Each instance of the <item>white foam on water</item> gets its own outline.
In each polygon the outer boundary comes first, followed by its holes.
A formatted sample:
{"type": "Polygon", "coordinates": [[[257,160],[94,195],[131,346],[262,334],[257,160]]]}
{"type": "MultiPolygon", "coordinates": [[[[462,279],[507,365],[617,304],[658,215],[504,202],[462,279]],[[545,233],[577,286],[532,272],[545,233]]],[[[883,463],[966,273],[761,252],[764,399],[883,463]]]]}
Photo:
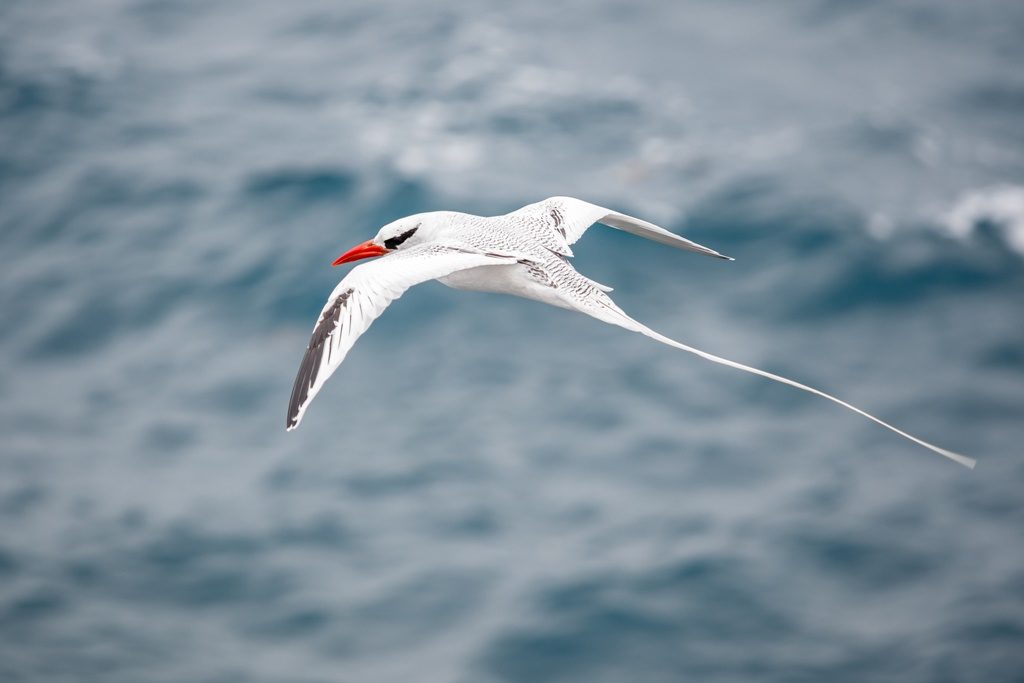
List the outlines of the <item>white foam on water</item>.
{"type": "Polygon", "coordinates": [[[949,210],[941,216],[941,222],[948,230],[950,234],[959,239],[969,239],[979,226],[985,223],[994,224],[1000,229],[1008,245],[1017,252],[1024,254],[1024,186],[1007,184],[969,191],[958,199],[949,210]]]}

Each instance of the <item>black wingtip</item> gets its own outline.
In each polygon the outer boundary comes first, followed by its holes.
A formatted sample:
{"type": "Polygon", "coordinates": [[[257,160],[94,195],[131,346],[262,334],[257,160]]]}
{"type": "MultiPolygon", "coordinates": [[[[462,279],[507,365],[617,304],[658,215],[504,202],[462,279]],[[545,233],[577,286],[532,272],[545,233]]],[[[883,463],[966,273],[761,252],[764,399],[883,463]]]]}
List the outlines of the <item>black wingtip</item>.
{"type": "Polygon", "coordinates": [[[293,431],[299,425],[298,412],[294,396],[289,405],[285,428],[287,432],[293,431]]]}
{"type": "Polygon", "coordinates": [[[298,426],[300,412],[307,402],[310,389],[314,386],[323,360],[324,348],[339,322],[341,311],[346,305],[353,291],[350,287],[335,297],[322,313],[315,328],[297,373],[290,398],[286,422],[286,431],[292,431],[298,426]]]}

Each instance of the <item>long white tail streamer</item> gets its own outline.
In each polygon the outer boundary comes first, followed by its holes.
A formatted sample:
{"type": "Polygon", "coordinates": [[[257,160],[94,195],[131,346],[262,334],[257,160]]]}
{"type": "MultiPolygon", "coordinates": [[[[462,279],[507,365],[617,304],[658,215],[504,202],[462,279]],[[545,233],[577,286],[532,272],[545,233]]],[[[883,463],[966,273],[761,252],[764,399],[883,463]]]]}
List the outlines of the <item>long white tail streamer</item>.
{"type": "Polygon", "coordinates": [[[970,469],[974,469],[977,460],[940,447],[912,435],[849,403],[822,391],[779,375],[717,356],[687,345],[662,335],[634,320],[620,310],[607,309],[613,315],[601,316],[607,321],[633,331],[638,332],[655,340],[678,349],[694,354],[709,361],[757,375],[794,387],[827,399],[863,416],[913,442],[960,464],[970,469]]]}

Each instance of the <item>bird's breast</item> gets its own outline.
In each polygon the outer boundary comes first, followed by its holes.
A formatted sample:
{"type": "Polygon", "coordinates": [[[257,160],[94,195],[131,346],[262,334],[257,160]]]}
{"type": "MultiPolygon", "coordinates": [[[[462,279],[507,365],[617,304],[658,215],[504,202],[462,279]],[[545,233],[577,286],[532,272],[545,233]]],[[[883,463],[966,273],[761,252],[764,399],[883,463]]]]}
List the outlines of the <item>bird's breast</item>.
{"type": "Polygon", "coordinates": [[[568,307],[558,294],[545,271],[534,263],[516,263],[509,264],[481,266],[456,272],[438,279],[441,283],[455,289],[499,293],[521,297],[561,307],[568,307]]]}

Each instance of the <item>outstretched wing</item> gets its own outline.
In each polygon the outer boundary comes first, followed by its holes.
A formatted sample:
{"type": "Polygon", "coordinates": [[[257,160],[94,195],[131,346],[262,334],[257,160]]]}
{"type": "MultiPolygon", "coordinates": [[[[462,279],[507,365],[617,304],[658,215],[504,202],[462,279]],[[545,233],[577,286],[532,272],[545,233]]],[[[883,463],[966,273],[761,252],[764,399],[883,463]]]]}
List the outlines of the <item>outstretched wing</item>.
{"type": "Polygon", "coordinates": [[[567,256],[573,255],[570,246],[578,240],[592,224],[600,223],[667,245],[723,259],[733,260],[727,256],[645,221],[570,197],[553,197],[525,206],[505,216],[520,221],[533,232],[542,232],[542,241],[551,245],[552,250],[567,256]]]}
{"type": "Polygon", "coordinates": [[[423,245],[392,253],[379,259],[356,267],[343,279],[331,294],[318,319],[296,377],[289,404],[286,427],[289,432],[298,426],[308,405],[343,360],[356,341],[389,304],[414,285],[465,269],[486,265],[516,262],[515,258],[486,254],[437,245],[423,245]]]}

